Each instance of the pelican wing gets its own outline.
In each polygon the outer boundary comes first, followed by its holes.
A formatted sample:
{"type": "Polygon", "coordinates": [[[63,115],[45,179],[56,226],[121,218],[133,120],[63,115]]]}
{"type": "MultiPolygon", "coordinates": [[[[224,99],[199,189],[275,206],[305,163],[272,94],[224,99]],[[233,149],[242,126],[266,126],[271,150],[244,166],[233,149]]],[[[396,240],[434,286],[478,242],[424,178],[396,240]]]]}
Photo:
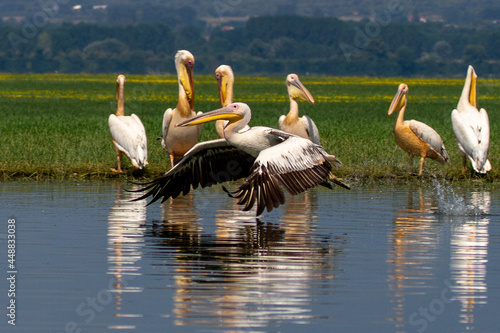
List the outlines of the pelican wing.
{"type": "Polygon", "coordinates": [[[177,164],[161,177],[149,183],[143,184],[147,186],[137,191],[140,192],[148,191],[136,200],[140,200],[152,195],[152,199],[148,205],[163,197],[162,202],[171,197],[175,198],[181,194],[185,195],[190,191],[191,187],[195,190],[199,185],[203,188],[228,181],[240,179],[249,175],[249,171],[255,159],[256,158],[243,151],[227,143],[226,139],[217,139],[196,144],[192,149],[187,152],[184,156],[177,164]]]}
{"type": "Polygon", "coordinates": [[[117,116],[112,113],[109,117],[108,122],[112,139],[116,144],[118,149],[126,154],[137,166],[141,168],[146,164],[147,158],[147,140],[144,127],[141,121],[136,115],[130,116],[117,116]]]}
{"type": "MultiPolygon", "coordinates": [[[[324,152],[325,158],[334,166],[332,167],[338,168],[342,166],[342,162],[334,155],[330,155],[329,153],[324,152]]],[[[288,138],[293,137],[291,136],[297,137],[296,135],[280,130],[279,131],[274,129],[270,131],[273,135],[275,135],[281,137],[281,138],[286,140],[288,138]]],[[[309,117],[305,116],[302,119],[306,117],[311,120],[311,122],[314,127],[314,128],[318,134],[317,137],[319,142],[319,134],[317,130],[317,128],[314,123],[309,117]]],[[[322,151],[323,149],[318,142],[317,144],[311,137],[311,141],[320,147],[322,151]]],[[[285,116],[284,115],[280,117],[280,127],[283,120],[284,120],[285,116]]]]}
{"type": "Polygon", "coordinates": [[[301,119],[302,122],[311,141],[319,145],[320,141],[319,132],[317,127],[312,119],[306,115],[304,115],[301,119]]]}
{"type": "Polygon", "coordinates": [[[168,108],[165,112],[164,114],[162,126],[162,132],[161,143],[164,150],[167,150],[165,139],[167,135],[167,134],[170,124],[172,118],[173,110],[172,108],[168,108]]]}
{"type": "Polygon", "coordinates": [[[320,146],[313,143],[309,140],[272,129],[270,133],[283,137],[286,141],[261,151],[251,169],[251,174],[239,188],[233,193],[234,197],[239,198],[238,204],[246,205],[243,210],[250,210],[257,202],[257,216],[265,210],[270,211],[286,201],[281,185],[292,195],[302,193],[308,189],[325,182],[328,178],[332,166],[325,157],[326,153],[320,146]]]}
{"type": "Polygon", "coordinates": [[[480,132],[478,137],[482,147],[482,149],[486,151],[486,155],[489,148],[490,138],[490,127],[488,114],[484,108],[481,108],[479,112],[479,122],[481,127],[480,132]]]}
{"type": "Polygon", "coordinates": [[[279,126],[280,130],[282,127],[283,129],[284,121],[286,117],[285,115],[281,115],[279,119],[279,126]]]}
{"type": "Polygon", "coordinates": [[[142,135],[140,136],[146,137],[146,132],[144,126],[141,121],[139,117],[135,114],[131,114],[131,118],[135,120],[137,131],[142,135]]]}
{"type": "Polygon", "coordinates": [[[491,167],[487,157],[489,147],[490,135],[489,119],[486,110],[481,109],[473,121],[470,113],[466,117],[456,109],[452,111],[452,124],[456,139],[457,139],[459,146],[470,159],[474,169],[478,172],[482,173],[486,173],[491,167]]]}
{"type": "Polygon", "coordinates": [[[147,161],[147,139],[145,127],[138,116],[134,114],[131,114],[131,118],[134,120],[137,133],[138,133],[139,145],[144,154],[144,160],[147,161]]]}
{"type": "Polygon", "coordinates": [[[444,161],[448,161],[449,159],[447,152],[446,152],[444,144],[439,134],[431,127],[424,123],[414,120],[409,120],[409,126],[412,131],[419,139],[428,144],[438,153],[443,157],[444,161]]]}

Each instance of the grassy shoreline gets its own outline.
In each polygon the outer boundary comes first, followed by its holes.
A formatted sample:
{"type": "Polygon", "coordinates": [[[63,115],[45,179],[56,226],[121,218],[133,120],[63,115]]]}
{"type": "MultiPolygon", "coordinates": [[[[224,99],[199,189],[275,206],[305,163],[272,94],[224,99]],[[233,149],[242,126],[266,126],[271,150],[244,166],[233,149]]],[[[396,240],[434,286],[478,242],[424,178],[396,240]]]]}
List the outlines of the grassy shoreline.
{"type": "MultiPolygon", "coordinates": [[[[351,183],[390,183],[425,182],[435,177],[454,182],[482,183],[487,186],[498,186],[500,160],[498,144],[500,97],[500,80],[478,80],[478,106],[486,109],[489,113],[491,128],[490,160],[494,169],[483,177],[472,174],[470,170],[462,174],[461,162],[451,125],[450,112],[455,108],[463,86],[463,80],[445,79],[419,79],[355,77],[344,78],[332,77],[310,77],[302,75],[301,80],[314,96],[317,104],[300,103],[300,112],[313,118],[320,131],[322,145],[345,164],[334,173],[351,183]],[[388,107],[401,81],[409,84],[409,97],[406,119],[415,119],[425,122],[438,131],[443,139],[451,160],[445,166],[426,159],[422,178],[408,172],[408,156],[395,143],[392,132],[395,116],[387,117],[388,107]]],[[[0,159],[0,176],[3,181],[26,179],[150,179],[162,175],[170,164],[157,138],[160,134],[163,114],[166,108],[175,106],[178,92],[176,77],[172,75],[154,76],[129,75],[125,88],[125,114],[136,113],[143,121],[148,135],[149,165],[145,172],[132,171],[129,161],[124,159],[125,174],[119,176],[109,170],[116,165],[116,156],[111,143],[107,121],[109,114],[114,113],[116,105],[114,100],[116,75],[60,74],[42,74],[30,75],[0,74],[0,144],[2,148],[0,159]]],[[[246,102],[252,109],[252,126],[260,125],[277,128],[279,115],[288,113],[289,104],[283,77],[237,77],[235,84],[235,100],[246,102]]],[[[208,111],[219,107],[216,80],[211,76],[195,76],[195,110],[208,111]]],[[[216,138],[213,124],[205,124],[200,141],[216,138]]],[[[418,159],[414,159],[414,172],[417,171],[418,159]]]]}

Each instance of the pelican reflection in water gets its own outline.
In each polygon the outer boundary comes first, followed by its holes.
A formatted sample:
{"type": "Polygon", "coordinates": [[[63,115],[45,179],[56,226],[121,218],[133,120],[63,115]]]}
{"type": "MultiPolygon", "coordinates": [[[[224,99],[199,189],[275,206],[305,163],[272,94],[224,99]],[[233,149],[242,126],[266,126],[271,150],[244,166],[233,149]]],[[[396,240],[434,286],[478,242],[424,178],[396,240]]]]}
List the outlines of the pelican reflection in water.
{"type": "MultiPolygon", "coordinates": [[[[167,262],[175,268],[169,270],[174,276],[175,284],[173,313],[175,317],[175,325],[182,326],[229,327],[237,328],[266,327],[275,322],[284,320],[288,322],[305,324],[314,322],[316,315],[310,310],[315,301],[314,295],[329,293],[328,288],[333,287],[324,280],[334,280],[336,256],[341,252],[341,240],[322,235],[315,234],[312,227],[302,228],[302,236],[299,228],[291,223],[277,224],[260,221],[253,215],[243,212],[235,217],[229,213],[231,206],[223,207],[216,215],[216,231],[212,232],[199,228],[177,228],[172,225],[172,220],[164,221],[161,226],[155,227],[154,235],[157,243],[155,256],[160,266],[167,262]],[[294,235],[291,242],[287,239],[287,235],[294,235]],[[243,218],[246,213],[248,220],[243,218]]],[[[300,225],[310,225],[310,219],[302,219],[300,225]]]]}
{"type": "MultiPolygon", "coordinates": [[[[108,217],[108,273],[114,278],[112,293],[116,313],[115,317],[119,317],[123,312],[123,302],[124,293],[142,291],[142,287],[134,287],[131,281],[140,275],[141,266],[138,264],[141,260],[143,255],[145,226],[146,216],[146,210],[144,201],[130,201],[133,197],[138,195],[123,190],[118,182],[117,189],[117,195],[108,217]]],[[[128,316],[142,316],[142,314],[125,314],[128,316]]]]}
{"type": "Polygon", "coordinates": [[[200,236],[202,229],[198,217],[198,208],[195,203],[195,199],[193,193],[189,193],[189,194],[174,200],[172,199],[166,201],[161,205],[162,217],[161,226],[163,234],[170,233],[177,236],[181,239],[181,243],[185,245],[188,243],[192,246],[198,246],[200,241],[200,236]]]}
{"type": "Polygon", "coordinates": [[[388,262],[392,264],[392,270],[388,277],[389,287],[393,294],[393,315],[392,319],[398,329],[404,329],[410,315],[416,310],[412,307],[405,310],[405,302],[408,295],[421,293],[422,286],[436,277],[434,268],[438,265],[439,255],[439,226],[436,218],[432,213],[435,204],[433,200],[425,197],[423,187],[416,189],[411,185],[408,189],[408,200],[405,206],[395,210],[395,217],[393,221],[393,228],[388,238],[389,243],[388,250],[388,262]]]}
{"type": "Polygon", "coordinates": [[[296,244],[296,246],[307,246],[307,242],[311,241],[310,235],[317,223],[317,191],[309,191],[297,196],[291,197],[284,205],[280,219],[280,225],[282,225],[285,232],[284,237],[284,241],[289,244],[296,244]]]}
{"type": "Polygon", "coordinates": [[[470,203],[476,210],[482,212],[478,215],[464,216],[454,217],[455,220],[451,222],[450,257],[450,278],[453,286],[451,288],[456,300],[460,301],[461,307],[461,313],[459,322],[465,325],[466,330],[473,330],[475,325],[474,313],[476,308],[487,304],[487,284],[486,282],[488,255],[489,234],[488,227],[490,220],[489,215],[491,199],[491,195],[489,191],[477,190],[470,193],[470,203]]]}

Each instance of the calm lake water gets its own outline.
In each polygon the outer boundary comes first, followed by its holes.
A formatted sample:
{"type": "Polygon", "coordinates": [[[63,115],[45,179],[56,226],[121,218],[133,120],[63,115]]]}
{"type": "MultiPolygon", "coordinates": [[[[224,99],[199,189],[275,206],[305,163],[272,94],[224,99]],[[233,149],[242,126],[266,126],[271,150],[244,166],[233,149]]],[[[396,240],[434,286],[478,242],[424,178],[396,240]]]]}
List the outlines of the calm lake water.
{"type": "Polygon", "coordinates": [[[0,332],[103,332],[114,331],[167,332],[327,332],[498,332],[500,323],[500,190],[451,189],[449,185],[437,182],[423,187],[355,187],[350,191],[318,188],[296,197],[288,197],[285,205],[256,219],[252,213],[239,212],[235,202],[216,187],[195,191],[186,197],[146,207],[145,201],[129,202],[136,194],[124,191],[135,185],[116,182],[6,182],[0,184],[0,255],[4,277],[9,277],[7,245],[8,221],[15,219],[16,252],[15,297],[8,297],[9,281],[3,278],[0,296],[3,311],[0,332]],[[9,302],[15,298],[16,327],[8,324],[9,302]]]}

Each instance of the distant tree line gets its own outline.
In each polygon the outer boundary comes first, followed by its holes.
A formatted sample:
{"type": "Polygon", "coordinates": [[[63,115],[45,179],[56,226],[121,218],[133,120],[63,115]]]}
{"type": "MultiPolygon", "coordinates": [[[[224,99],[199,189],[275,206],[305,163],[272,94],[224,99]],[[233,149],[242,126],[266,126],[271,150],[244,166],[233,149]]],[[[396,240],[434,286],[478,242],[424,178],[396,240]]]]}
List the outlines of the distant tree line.
{"type": "Polygon", "coordinates": [[[353,22],[330,18],[295,16],[284,15],[280,16],[264,16],[251,18],[243,25],[237,24],[214,28],[209,31],[198,24],[172,27],[163,23],[143,23],[132,25],[103,25],[84,23],[47,24],[42,27],[4,24],[0,26],[0,72],[35,73],[59,72],[64,73],[128,73],[137,74],[174,72],[173,57],[177,49],[189,49],[196,57],[195,72],[209,74],[220,64],[225,63],[231,65],[237,74],[284,74],[292,72],[327,75],[414,76],[463,76],[467,64],[473,64],[479,73],[498,76],[500,71],[500,27],[494,24],[478,27],[465,27],[434,23],[398,22],[394,20],[353,22]]]}

